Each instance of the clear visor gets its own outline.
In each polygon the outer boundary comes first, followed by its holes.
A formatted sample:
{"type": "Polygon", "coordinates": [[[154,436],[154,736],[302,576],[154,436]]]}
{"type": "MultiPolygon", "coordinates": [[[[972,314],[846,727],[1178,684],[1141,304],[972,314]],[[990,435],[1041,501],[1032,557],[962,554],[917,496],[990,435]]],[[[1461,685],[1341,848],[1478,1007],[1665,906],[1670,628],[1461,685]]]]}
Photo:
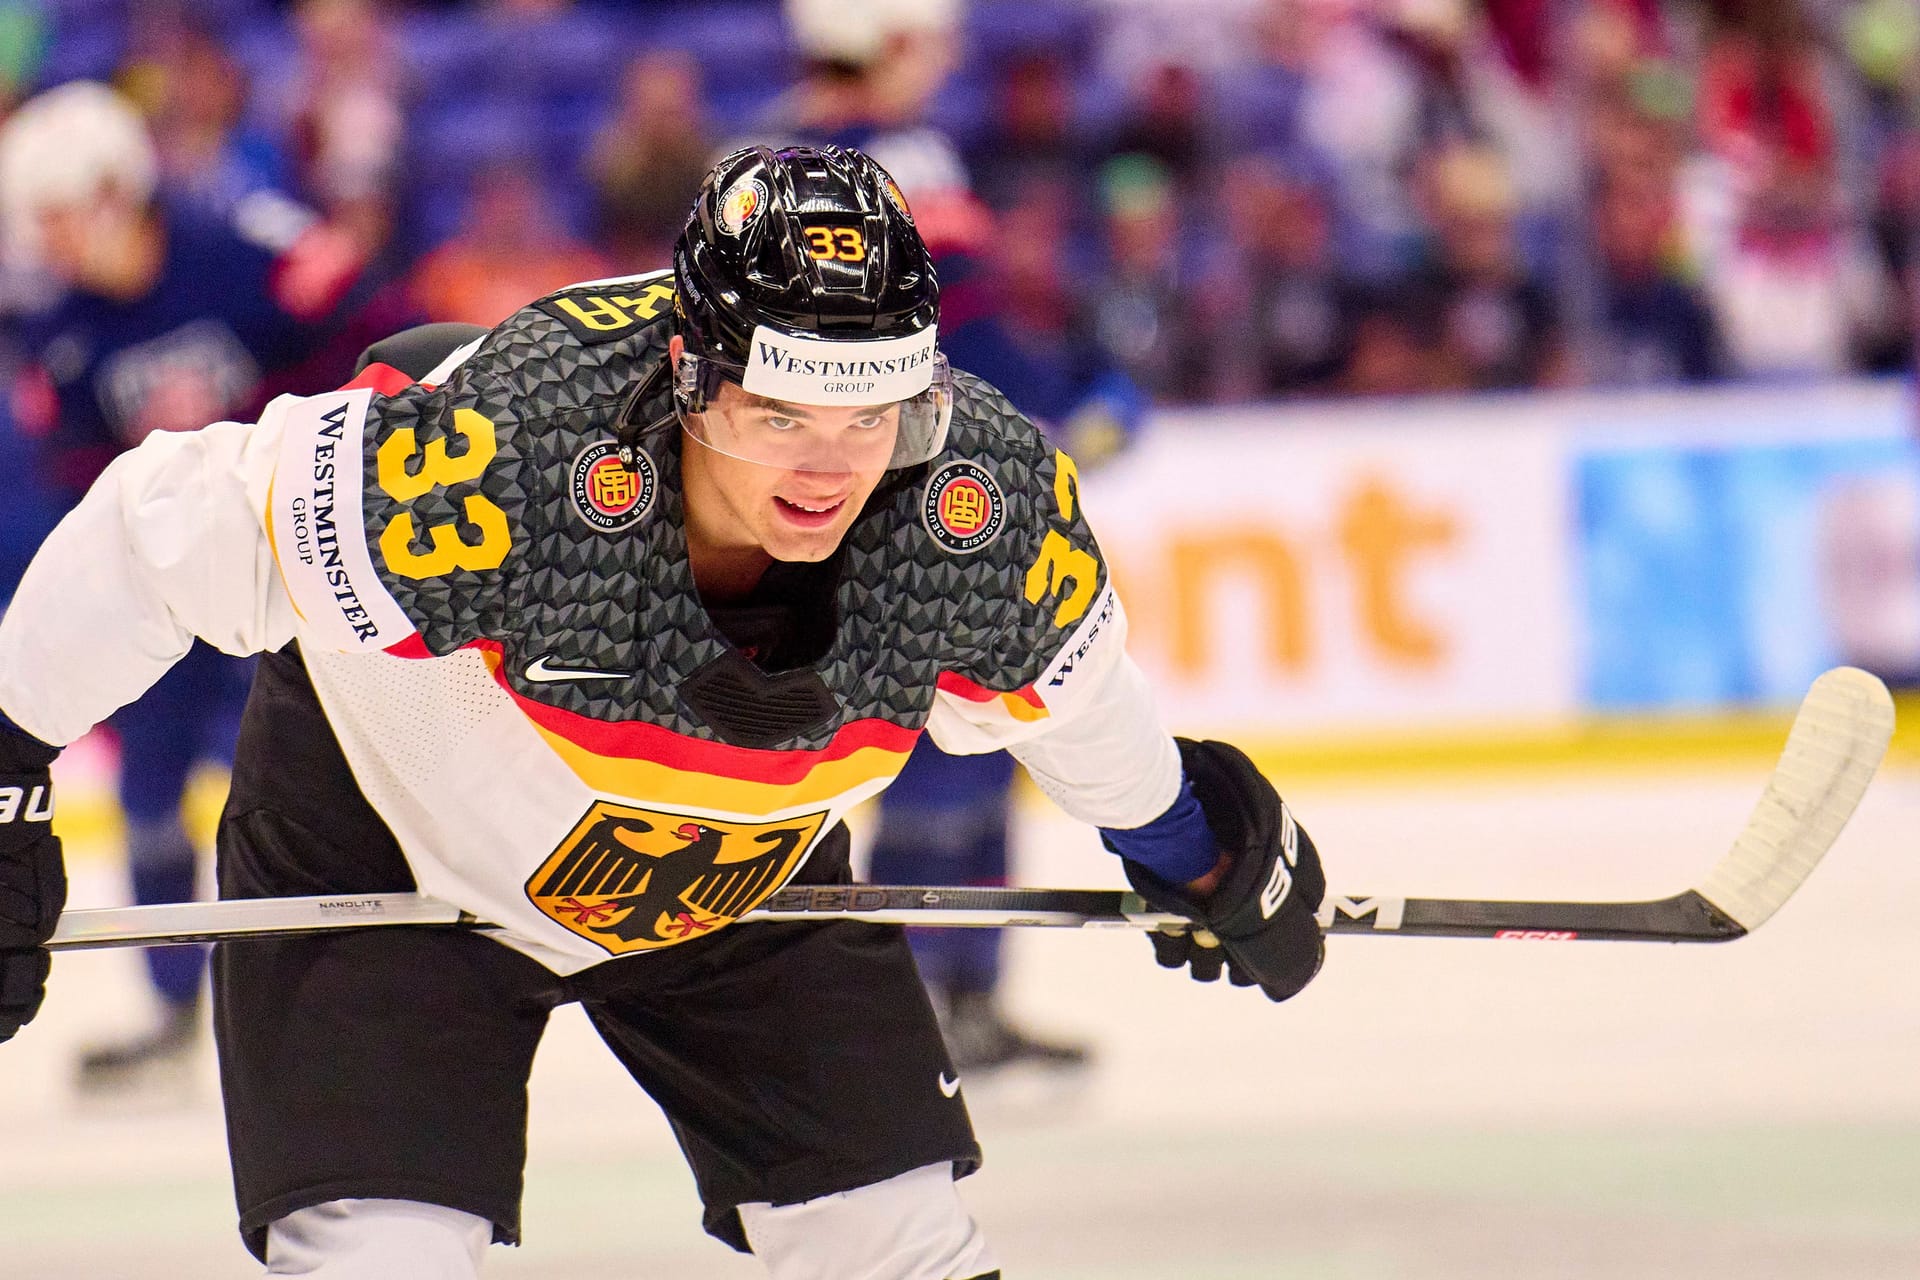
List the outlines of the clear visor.
{"type": "Polygon", "coordinates": [[[876,472],[917,465],[938,455],[944,448],[953,405],[952,376],[944,355],[934,354],[931,380],[926,389],[904,400],[883,403],[822,405],[799,403],[749,392],[742,387],[745,371],[741,366],[688,353],[680,358],[676,399],[685,431],[700,444],[733,457],[786,470],[838,473],[876,472]]]}

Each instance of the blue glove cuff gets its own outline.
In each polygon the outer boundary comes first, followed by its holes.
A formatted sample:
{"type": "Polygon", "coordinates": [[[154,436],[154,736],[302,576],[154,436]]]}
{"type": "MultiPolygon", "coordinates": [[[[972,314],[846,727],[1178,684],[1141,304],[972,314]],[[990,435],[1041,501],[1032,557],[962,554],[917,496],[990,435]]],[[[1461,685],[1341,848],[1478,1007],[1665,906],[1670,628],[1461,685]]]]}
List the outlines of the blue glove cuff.
{"type": "Polygon", "coordinates": [[[1151,821],[1134,829],[1099,828],[1106,847],[1126,860],[1140,864],[1165,881],[1178,886],[1199,878],[1213,869],[1220,855],[1220,847],[1192,790],[1191,781],[1183,775],[1178,794],[1167,810],[1151,821]]]}

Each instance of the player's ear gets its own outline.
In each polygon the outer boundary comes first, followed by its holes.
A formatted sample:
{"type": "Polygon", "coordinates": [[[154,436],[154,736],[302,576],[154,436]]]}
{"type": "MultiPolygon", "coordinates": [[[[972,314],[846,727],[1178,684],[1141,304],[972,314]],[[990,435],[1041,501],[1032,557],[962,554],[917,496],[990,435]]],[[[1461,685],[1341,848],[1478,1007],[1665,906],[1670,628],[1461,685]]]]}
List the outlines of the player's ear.
{"type": "Polygon", "coordinates": [[[668,351],[669,359],[673,373],[677,377],[679,365],[685,349],[685,344],[682,335],[674,334],[669,338],[668,351]]]}

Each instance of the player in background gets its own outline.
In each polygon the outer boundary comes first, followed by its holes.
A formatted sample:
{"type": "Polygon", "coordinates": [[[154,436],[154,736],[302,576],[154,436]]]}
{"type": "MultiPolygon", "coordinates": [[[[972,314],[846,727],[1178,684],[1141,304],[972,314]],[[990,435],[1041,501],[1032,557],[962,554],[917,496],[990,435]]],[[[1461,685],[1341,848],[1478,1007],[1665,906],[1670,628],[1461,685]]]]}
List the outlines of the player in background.
{"type": "Polygon", "coordinates": [[[1247,757],[1225,744],[1171,739],[1124,647],[1126,619],[1079,501],[1076,466],[985,382],[950,369],[938,346],[939,284],[898,187],[860,153],[802,147],[740,151],[706,176],[668,272],[568,287],[449,352],[403,334],[346,391],[274,400],[258,423],[155,436],[114,464],[42,547],[0,629],[0,1038],[38,1012],[64,887],[48,769],[58,750],[162,673],[196,635],[262,653],[220,836],[222,895],[350,894],[416,888],[497,922],[495,930],[381,929],[251,941],[215,952],[215,1020],[243,1237],[275,1275],[382,1280],[474,1277],[489,1240],[517,1241],[531,1064],[551,1008],[577,1000],[619,1061],[667,1113],[693,1171],[711,1234],[760,1258],[775,1279],[989,1280],[999,1269],[954,1185],[980,1161],[958,1078],[900,929],[851,921],[731,924],[784,885],[851,882],[846,815],[884,788],[922,732],[959,751],[1010,750],[1066,811],[1098,828],[1146,899],[1197,923],[1151,939],[1159,963],[1291,998],[1319,971],[1324,880],[1313,844],[1247,757]]]}
{"type": "MultiPolygon", "coordinates": [[[[927,121],[927,110],[955,62],[959,0],[786,0],[785,13],[807,66],[763,128],[865,151],[894,176],[912,207],[917,226],[941,277],[944,349],[952,365],[989,381],[1089,472],[1122,448],[1137,429],[1146,398],[1126,375],[1093,346],[1041,347],[1008,325],[994,284],[995,216],[974,194],[959,150],[947,134],[927,121]]],[[[1015,761],[1005,753],[949,755],[925,737],[879,803],[868,874],[878,883],[991,885],[1008,883],[1015,761]]],[[[1010,1019],[1002,1003],[1004,932],[984,929],[911,929],[908,935],[958,1069],[979,1075],[1018,1064],[1075,1069],[1088,1061],[1088,1047],[1035,1032],[1010,1019]]]]}
{"type": "MultiPolygon", "coordinates": [[[[312,358],[345,308],[358,263],[350,248],[286,197],[266,191],[244,196],[225,219],[156,196],[157,161],[147,125],[130,103],[103,84],[72,82],[29,100],[0,129],[0,217],[11,258],[46,273],[62,290],[55,301],[17,324],[21,363],[11,402],[21,430],[36,436],[45,481],[62,507],[76,503],[111,460],[155,432],[181,431],[259,411],[263,376],[312,358]]],[[[229,762],[252,665],[199,643],[142,698],[117,712],[111,723],[120,741],[119,792],[135,903],[189,901],[194,895],[197,859],[182,813],[190,773],[200,761],[229,762]]],[[[205,953],[195,947],[168,947],[143,953],[160,1012],[155,1026],[84,1052],[78,1067],[82,1088],[110,1087],[146,1079],[189,1054],[197,1040],[205,953]]]]}

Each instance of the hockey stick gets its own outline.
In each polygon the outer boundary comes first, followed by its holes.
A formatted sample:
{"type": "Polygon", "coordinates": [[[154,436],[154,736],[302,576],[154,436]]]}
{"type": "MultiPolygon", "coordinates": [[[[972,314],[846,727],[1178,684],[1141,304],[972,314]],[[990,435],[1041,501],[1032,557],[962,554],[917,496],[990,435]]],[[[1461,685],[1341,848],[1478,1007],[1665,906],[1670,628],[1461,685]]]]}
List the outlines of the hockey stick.
{"type": "MultiPolygon", "coordinates": [[[[1728,941],[1762,925],[1796,891],[1844,828],[1886,751],[1893,727],[1893,703],[1881,682],[1866,672],[1843,666],[1818,677],[1801,705],[1778,763],[1751,817],[1728,854],[1694,887],[1666,899],[1635,902],[1541,902],[1346,896],[1328,897],[1321,911],[1321,926],[1335,934],[1553,940],[1728,941]]],[[[777,892],[740,922],[859,920],[875,923],[962,927],[1020,926],[1158,928],[1187,924],[1181,916],[1151,911],[1139,896],[1124,890],[851,886],[796,886],[777,892]]],[[[66,912],[49,945],[56,949],[199,942],[390,925],[492,927],[454,906],[417,894],[241,900],[66,912]]]]}

